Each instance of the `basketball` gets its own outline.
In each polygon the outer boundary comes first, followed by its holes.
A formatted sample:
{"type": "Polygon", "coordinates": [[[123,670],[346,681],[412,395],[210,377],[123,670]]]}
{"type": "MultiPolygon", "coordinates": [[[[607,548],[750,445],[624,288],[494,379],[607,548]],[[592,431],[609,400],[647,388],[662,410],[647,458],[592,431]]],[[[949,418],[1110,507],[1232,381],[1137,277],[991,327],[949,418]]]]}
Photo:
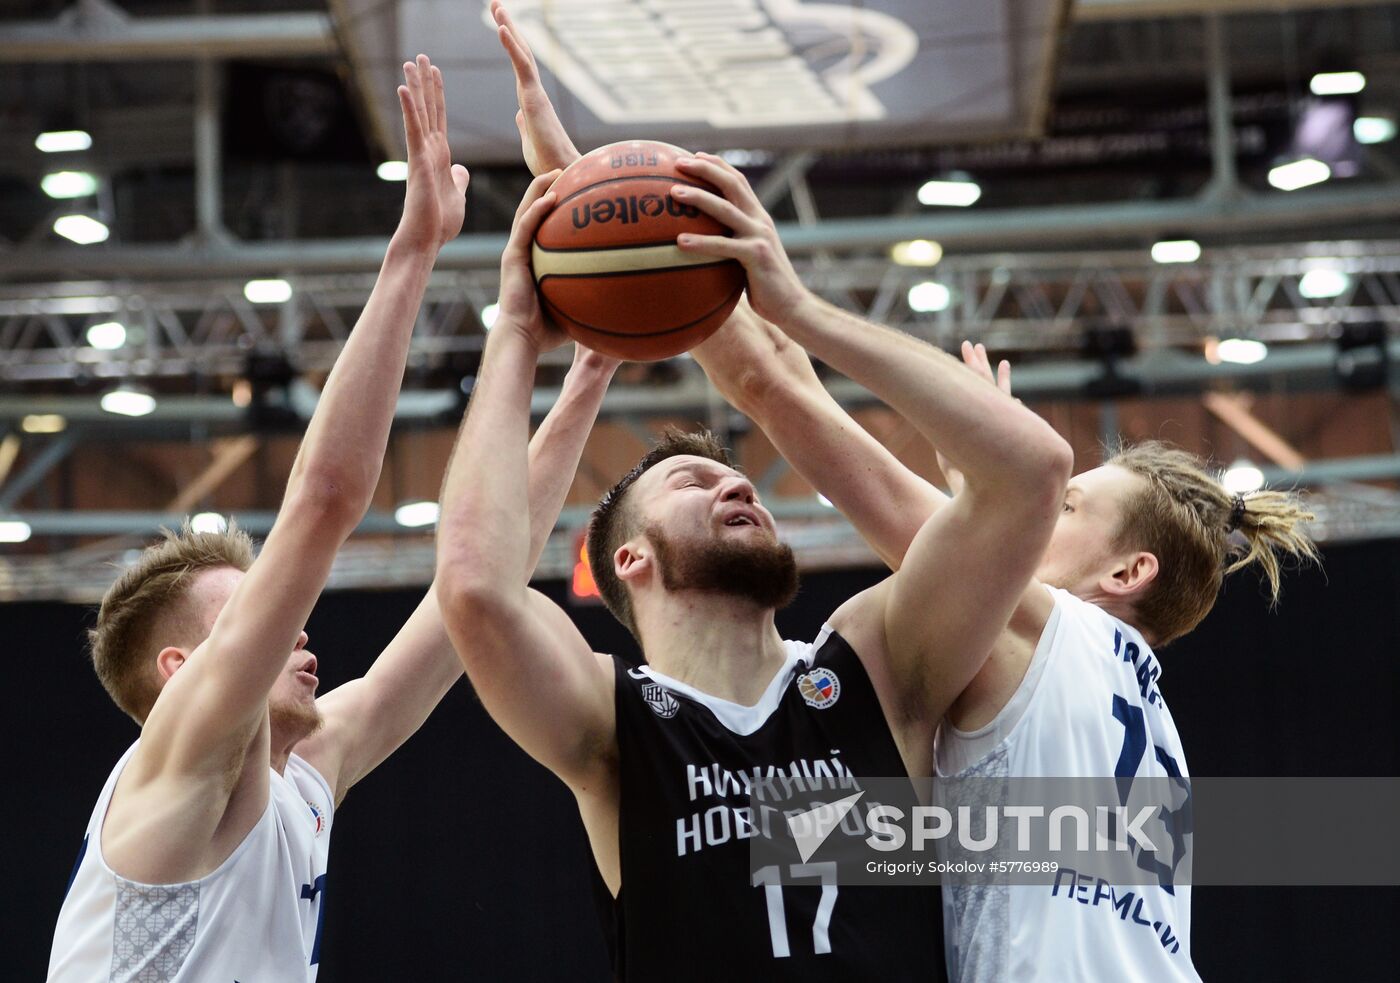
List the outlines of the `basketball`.
{"type": "Polygon", "coordinates": [[[679,233],[727,234],[728,230],[693,206],[675,201],[668,189],[677,182],[717,190],[678,172],[673,163],[688,152],[666,143],[628,140],[598,148],[568,166],[553,186],[557,204],[537,230],[532,251],[533,269],[545,314],[579,343],[601,353],[628,360],[649,361],[676,356],[704,340],[727,319],[746,286],[743,268],[736,262],[680,252],[674,241],[679,233]]]}

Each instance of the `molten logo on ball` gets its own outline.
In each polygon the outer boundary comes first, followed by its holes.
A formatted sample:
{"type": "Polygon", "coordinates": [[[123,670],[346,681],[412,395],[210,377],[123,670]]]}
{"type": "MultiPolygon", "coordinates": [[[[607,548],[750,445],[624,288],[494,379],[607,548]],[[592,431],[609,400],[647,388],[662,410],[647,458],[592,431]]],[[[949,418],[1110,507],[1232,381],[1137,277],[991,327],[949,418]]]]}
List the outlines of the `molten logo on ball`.
{"type": "Polygon", "coordinates": [[[696,218],[700,213],[694,206],[684,205],[668,195],[647,194],[639,197],[635,195],[600,200],[571,207],[571,216],[573,228],[581,230],[593,223],[605,223],[618,220],[625,224],[636,223],[645,218],[656,218],[666,213],[674,217],[696,218]]]}

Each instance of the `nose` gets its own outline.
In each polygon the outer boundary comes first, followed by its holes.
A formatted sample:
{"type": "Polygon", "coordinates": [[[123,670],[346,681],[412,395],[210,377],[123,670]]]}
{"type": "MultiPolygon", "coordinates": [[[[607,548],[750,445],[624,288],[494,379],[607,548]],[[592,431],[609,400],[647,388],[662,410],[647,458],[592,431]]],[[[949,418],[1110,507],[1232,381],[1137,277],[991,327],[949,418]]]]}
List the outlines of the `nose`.
{"type": "Polygon", "coordinates": [[[735,476],[726,480],[722,487],[721,500],[725,502],[740,501],[752,505],[756,499],[755,489],[749,480],[742,476],[735,476]]]}
{"type": "Polygon", "coordinates": [[[303,650],[309,641],[309,636],[304,630],[299,633],[299,636],[295,646],[295,650],[303,650]]]}

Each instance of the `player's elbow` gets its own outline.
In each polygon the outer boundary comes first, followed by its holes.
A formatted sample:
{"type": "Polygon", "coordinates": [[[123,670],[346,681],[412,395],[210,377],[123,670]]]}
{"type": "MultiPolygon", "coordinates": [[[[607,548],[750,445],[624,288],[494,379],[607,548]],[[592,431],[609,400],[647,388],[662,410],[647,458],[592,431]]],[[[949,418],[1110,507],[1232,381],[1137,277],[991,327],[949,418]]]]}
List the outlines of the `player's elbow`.
{"type": "Polygon", "coordinates": [[[434,589],[443,616],[449,623],[466,624],[490,623],[493,619],[512,618],[521,601],[519,588],[508,584],[506,579],[486,564],[463,559],[438,563],[434,589]]]}
{"type": "Polygon", "coordinates": [[[342,539],[348,537],[364,516],[369,504],[369,494],[361,492],[354,481],[338,473],[307,469],[297,476],[290,485],[282,509],[283,517],[293,519],[302,529],[315,530],[320,535],[342,539]]]}

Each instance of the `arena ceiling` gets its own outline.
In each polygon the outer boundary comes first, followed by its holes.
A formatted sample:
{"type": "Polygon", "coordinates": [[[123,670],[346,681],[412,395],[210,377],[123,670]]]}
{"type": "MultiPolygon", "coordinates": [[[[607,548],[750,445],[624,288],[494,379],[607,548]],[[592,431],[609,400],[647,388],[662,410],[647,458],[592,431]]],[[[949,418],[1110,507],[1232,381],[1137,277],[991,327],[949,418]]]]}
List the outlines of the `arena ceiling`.
{"type": "MultiPolygon", "coordinates": [[[[1355,117],[1395,121],[1400,110],[1400,4],[1246,0],[877,0],[819,3],[808,0],[518,0],[511,6],[538,53],[552,94],[581,146],[640,135],[728,153],[756,183],[809,283],[834,302],[948,346],[971,336],[1019,359],[1018,386],[1092,460],[1104,435],[1168,436],[1227,463],[1248,457],[1274,477],[1328,488],[1323,533],[1334,538],[1400,533],[1390,364],[1400,276],[1400,142],[1360,145],[1351,135],[1355,117]],[[1289,193],[1270,186],[1270,169],[1304,153],[1328,157],[1332,180],[1289,193]],[[977,183],[981,197],[969,208],[921,204],[918,191],[931,178],[977,183]],[[1364,71],[1363,91],[1326,98],[1308,91],[1315,72],[1364,71]],[[921,239],[938,245],[937,265],[892,263],[891,246],[921,239]],[[1221,338],[1266,343],[1269,355],[1250,365],[1218,357],[1221,338]],[[1196,262],[1158,263],[1154,242],[1190,238],[1201,246],[1196,262]]],[[[33,538],[1,549],[0,596],[89,595],[107,575],[105,563],[175,514],[200,509],[239,514],[256,531],[270,523],[296,434],[367,293],[400,204],[402,186],[378,180],[376,166],[403,154],[392,92],[399,63],[422,48],[445,66],[455,151],[474,171],[467,232],[443,254],[415,338],[394,445],[377,505],[338,576],[341,583],[423,582],[432,543],[393,519],[396,503],[435,496],[437,477],[480,354],[502,238],[527,176],[519,163],[509,71],[476,0],[15,0],[0,9],[0,486],[0,521],[22,515],[33,538]],[[36,133],[73,126],[92,133],[92,148],[62,157],[62,168],[94,174],[94,192],[73,201],[47,198],[39,185],[60,159],[36,150],[36,133]],[[54,218],[77,209],[108,224],[107,242],[73,246],[52,231],[54,218]],[[150,415],[126,420],[101,409],[101,396],[126,384],[159,397],[150,415]],[[285,279],[287,300],[250,300],[248,280],[285,279]],[[90,328],[122,322],[122,344],[94,346],[90,328]],[[34,418],[63,419],[59,434],[29,428],[34,418]]],[[[867,562],[862,546],[713,394],[692,362],[628,368],[615,387],[545,569],[568,572],[585,506],[661,420],[704,420],[733,438],[792,528],[808,564],[867,562]]],[[[831,388],[879,436],[932,476],[933,466],[890,415],[840,378],[831,388]]],[[[562,371],[556,363],[542,371],[536,415],[548,408],[562,371]]]]}

